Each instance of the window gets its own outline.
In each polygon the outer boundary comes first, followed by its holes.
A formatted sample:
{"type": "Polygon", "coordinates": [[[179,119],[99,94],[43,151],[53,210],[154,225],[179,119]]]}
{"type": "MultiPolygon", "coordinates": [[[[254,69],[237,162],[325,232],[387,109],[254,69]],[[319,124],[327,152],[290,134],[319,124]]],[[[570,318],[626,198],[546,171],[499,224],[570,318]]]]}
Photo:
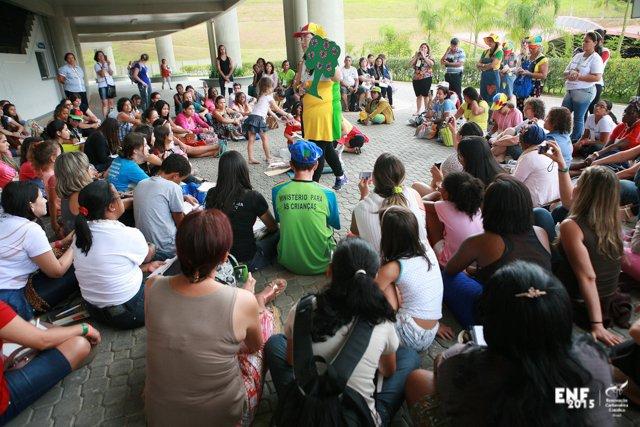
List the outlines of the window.
{"type": "Polygon", "coordinates": [[[41,51],[35,51],[36,61],[37,59],[38,66],[42,80],[50,77],[46,59],[45,54],[45,52],[41,51]]]}

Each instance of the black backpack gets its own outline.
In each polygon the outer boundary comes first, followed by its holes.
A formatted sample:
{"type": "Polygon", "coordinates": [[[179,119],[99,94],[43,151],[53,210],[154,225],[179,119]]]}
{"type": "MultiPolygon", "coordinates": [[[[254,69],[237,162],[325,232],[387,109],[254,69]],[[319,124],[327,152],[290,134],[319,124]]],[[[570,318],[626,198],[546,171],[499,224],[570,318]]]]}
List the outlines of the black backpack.
{"type": "Polygon", "coordinates": [[[311,329],[314,297],[308,294],[299,303],[296,310],[293,337],[293,360],[294,380],[288,387],[284,396],[279,396],[279,402],[270,424],[277,427],[300,426],[310,427],[319,426],[327,427],[342,426],[373,426],[374,422],[369,407],[361,394],[347,386],[347,382],[368,346],[374,326],[360,319],[356,318],[345,343],[334,360],[330,363],[320,356],[313,355],[312,350],[311,329]],[[326,365],[326,372],[321,375],[317,373],[316,362],[326,365]]]}

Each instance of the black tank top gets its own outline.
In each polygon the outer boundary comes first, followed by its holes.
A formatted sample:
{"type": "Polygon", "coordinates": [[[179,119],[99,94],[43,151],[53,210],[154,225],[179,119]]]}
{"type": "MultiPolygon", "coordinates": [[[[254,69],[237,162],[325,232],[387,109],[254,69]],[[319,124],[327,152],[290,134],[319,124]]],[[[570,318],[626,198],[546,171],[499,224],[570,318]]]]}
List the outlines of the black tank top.
{"type": "Polygon", "coordinates": [[[219,59],[220,63],[220,67],[221,69],[223,74],[225,75],[229,74],[231,67],[231,62],[229,57],[227,56],[226,60],[219,59]]]}
{"type": "Polygon", "coordinates": [[[500,268],[514,261],[519,260],[530,262],[536,264],[551,273],[552,269],[551,260],[551,256],[539,240],[533,228],[532,227],[529,231],[518,235],[501,235],[505,248],[503,254],[499,259],[488,265],[478,269],[475,278],[486,286],[493,274],[500,268]]]}

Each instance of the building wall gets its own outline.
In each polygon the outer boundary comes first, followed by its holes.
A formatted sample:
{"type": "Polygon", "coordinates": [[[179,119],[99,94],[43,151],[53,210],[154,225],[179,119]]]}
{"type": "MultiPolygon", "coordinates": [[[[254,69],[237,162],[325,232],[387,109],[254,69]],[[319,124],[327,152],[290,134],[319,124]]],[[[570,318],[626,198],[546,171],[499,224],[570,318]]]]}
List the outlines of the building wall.
{"type": "Polygon", "coordinates": [[[30,119],[39,117],[52,112],[63,95],[55,78],[57,71],[54,65],[53,58],[52,46],[44,26],[44,19],[40,16],[36,16],[30,37],[26,55],[8,54],[0,54],[0,99],[7,99],[16,105],[18,113],[22,119],[30,119]],[[42,79],[36,57],[36,52],[43,52],[49,77],[42,79]]]}

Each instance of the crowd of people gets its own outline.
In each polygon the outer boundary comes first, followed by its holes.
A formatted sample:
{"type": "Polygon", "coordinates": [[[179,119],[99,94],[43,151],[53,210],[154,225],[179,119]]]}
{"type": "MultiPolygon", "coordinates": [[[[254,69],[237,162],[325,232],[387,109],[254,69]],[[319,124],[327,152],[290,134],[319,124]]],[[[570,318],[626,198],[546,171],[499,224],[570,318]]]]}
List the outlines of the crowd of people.
{"type": "MultiPolygon", "coordinates": [[[[110,62],[100,50],[94,59],[103,119],[89,109],[83,74],[71,52],[58,73],[66,94],[44,129],[28,128],[10,101],[2,101],[0,136],[0,341],[17,343],[39,351],[27,365],[0,369],[0,424],[14,417],[86,360],[101,335],[90,323],[46,329],[30,321],[79,296],[93,323],[119,329],[147,328],[145,407],[149,425],[191,424],[250,425],[258,409],[268,368],[280,402],[273,418],[279,426],[307,419],[315,426],[347,412],[366,425],[388,425],[405,401],[417,426],[446,417],[453,424],[528,425],[542,413],[554,424],[613,425],[606,407],[572,411],[554,403],[554,389],[590,387],[590,398],[617,378],[628,378],[632,385],[625,392],[632,401],[640,402],[637,373],[619,362],[614,372],[599,342],[615,350],[626,343],[609,326],[630,327],[632,304],[619,279],[623,271],[632,282],[640,282],[640,220],[626,235],[621,222],[637,221],[640,192],[640,100],[633,99],[618,124],[609,101],[599,99],[604,60],[600,37],[589,32],[565,73],[567,93],[562,106],[548,109],[539,95],[548,69],[538,36],[526,39],[521,56],[492,33],[477,66],[481,71],[480,89],[461,86],[465,54],[455,38],[440,60],[447,73],[432,95],[432,69],[436,60],[425,43],[411,59],[417,114],[412,120],[424,136],[454,147],[451,156],[431,167],[431,183],[408,182],[401,153],[384,153],[358,182],[360,199],[352,211],[347,237],[337,243],[334,234],[343,227],[337,193],[347,182],[340,152],[359,153],[369,138],[341,114],[357,110],[360,124],[394,123],[392,79],[383,55],[360,58],[357,69],[348,55],[332,77],[319,81],[318,98],[306,93],[312,80],[302,61],[295,72],[285,60],[280,71],[260,57],[254,66],[254,80],[245,93],[233,77],[235,64],[222,45],[218,47],[219,88],[175,85],[176,93],[169,102],[152,90],[146,53],[131,66],[131,77],[141,93],[117,100],[110,62]],[[268,130],[282,119],[293,177],[272,188],[271,203],[250,183],[250,168],[259,162],[252,146],[259,139],[267,162],[272,161],[268,130]],[[274,279],[258,292],[252,274],[276,263],[296,275],[327,274],[327,287],[296,302],[285,316],[283,334],[273,302],[288,287],[285,279],[274,279]],[[431,349],[435,339],[455,340],[454,327],[441,321],[446,308],[464,329],[483,327],[483,338],[453,346],[436,358],[432,371],[420,369],[420,353],[431,349]],[[218,157],[218,177],[205,194],[188,158],[218,157]],[[333,190],[318,183],[326,160],[337,179],[333,190]],[[247,157],[228,147],[232,140],[247,140],[247,157]],[[591,333],[593,339],[571,337],[574,323],[591,333]],[[345,390],[349,403],[319,400],[345,390]],[[324,374],[331,387],[311,387],[324,374]],[[314,361],[334,368],[318,373],[314,361]]],[[[315,35],[326,36],[321,26],[310,23],[295,34],[304,52],[315,35]]],[[[166,60],[162,69],[163,84],[172,85],[166,60]]]]}

